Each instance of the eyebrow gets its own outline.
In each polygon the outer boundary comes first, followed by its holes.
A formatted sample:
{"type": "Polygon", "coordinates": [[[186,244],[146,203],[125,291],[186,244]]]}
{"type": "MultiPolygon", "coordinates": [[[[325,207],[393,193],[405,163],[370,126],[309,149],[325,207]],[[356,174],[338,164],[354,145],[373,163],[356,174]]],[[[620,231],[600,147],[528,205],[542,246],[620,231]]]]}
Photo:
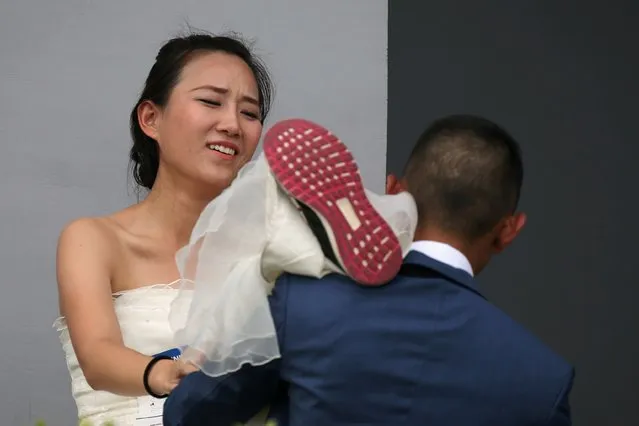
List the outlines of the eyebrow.
{"type": "MultiPolygon", "coordinates": [[[[211,85],[204,85],[193,89],[190,91],[203,90],[209,90],[215,92],[219,94],[224,95],[228,94],[229,90],[227,89],[211,85]]],[[[251,96],[244,95],[246,96],[242,96],[240,100],[259,106],[258,100],[251,96]]]]}

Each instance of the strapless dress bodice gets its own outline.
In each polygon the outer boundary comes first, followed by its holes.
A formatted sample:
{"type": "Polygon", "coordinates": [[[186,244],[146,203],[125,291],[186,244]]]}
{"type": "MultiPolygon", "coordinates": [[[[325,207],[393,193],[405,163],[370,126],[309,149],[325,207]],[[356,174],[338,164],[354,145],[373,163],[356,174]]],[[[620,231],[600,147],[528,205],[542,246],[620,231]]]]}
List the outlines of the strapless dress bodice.
{"type": "MultiPolygon", "coordinates": [[[[151,356],[175,347],[174,334],[170,326],[169,315],[172,304],[178,293],[174,283],[166,285],[154,285],[113,294],[113,303],[125,346],[144,354],[151,356]]],[[[58,331],[71,379],[72,394],[77,406],[79,419],[90,421],[92,425],[97,426],[109,421],[118,426],[134,426],[144,423],[137,422],[139,398],[122,396],[106,392],[93,390],[88,384],[80,367],[70,339],[68,328],[64,317],[60,317],[55,322],[54,326],[58,331]]]]}

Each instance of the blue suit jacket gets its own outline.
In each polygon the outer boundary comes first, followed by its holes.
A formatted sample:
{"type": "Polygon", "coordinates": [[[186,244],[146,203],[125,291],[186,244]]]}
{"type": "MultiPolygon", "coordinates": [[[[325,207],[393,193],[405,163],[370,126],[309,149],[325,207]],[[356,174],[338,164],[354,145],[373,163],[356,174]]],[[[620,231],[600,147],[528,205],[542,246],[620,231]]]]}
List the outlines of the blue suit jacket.
{"type": "Polygon", "coordinates": [[[386,286],[375,288],[358,286],[345,276],[333,275],[318,279],[285,274],[278,282],[271,300],[271,307],[278,335],[282,359],[260,367],[246,366],[237,372],[220,378],[212,378],[197,372],[187,376],[171,394],[164,407],[164,426],[228,425],[245,421],[275,398],[278,416],[288,416],[284,424],[295,426],[347,426],[375,425],[484,426],[571,425],[568,397],[574,376],[573,368],[482,296],[470,275],[416,252],[410,252],[399,275],[386,286]],[[288,392],[288,401],[281,397],[283,391],[288,392]]]}

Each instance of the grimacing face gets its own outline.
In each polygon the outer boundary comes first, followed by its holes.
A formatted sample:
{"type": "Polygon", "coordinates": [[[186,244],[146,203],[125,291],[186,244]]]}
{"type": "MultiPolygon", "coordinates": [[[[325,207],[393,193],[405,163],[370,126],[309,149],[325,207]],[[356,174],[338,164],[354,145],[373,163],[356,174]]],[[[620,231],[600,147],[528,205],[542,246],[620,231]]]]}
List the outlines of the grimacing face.
{"type": "Polygon", "coordinates": [[[194,57],[183,69],[179,80],[173,90],[165,107],[161,109],[149,103],[141,106],[140,121],[145,133],[157,141],[160,149],[160,169],[164,168],[172,175],[180,175],[191,181],[198,182],[221,190],[229,186],[241,167],[252,158],[262,133],[261,114],[258,103],[259,93],[255,77],[247,64],[236,56],[222,52],[207,52],[194,57]]]}

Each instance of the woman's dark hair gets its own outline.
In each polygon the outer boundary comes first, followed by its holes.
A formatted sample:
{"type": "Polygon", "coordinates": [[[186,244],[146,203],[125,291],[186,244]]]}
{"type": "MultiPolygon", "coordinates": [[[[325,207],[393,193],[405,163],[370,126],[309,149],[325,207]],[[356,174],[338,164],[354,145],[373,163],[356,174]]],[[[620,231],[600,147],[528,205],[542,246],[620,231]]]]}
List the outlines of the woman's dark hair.
{"type": "Polygon", "coordinates": [[[148,75],[142,92],[130,115],[130,130],[133,141],[130,156],[133,178],[140,187],[151,189],[154,184],[157,175],[159,164],[159,148],[157,142],[145,134],[142,130],[138,120],[138,108],[141,103],[149,101],[160,107],[164,107],[168,102],[171,92],[178,82],[183,68],[199,54],[209,52],[223,52],[236,56],[245,62],[251,70],[257,83],[259,98],[259,105],[262,124],[268,114],[273,96],[272,82],[267,69],[260,59],[256,57],[247,44],[235,35],[214,35],[197,32],[185,36],[173,38],[163,45],[157,54],[155,62],[148,75]]]}

